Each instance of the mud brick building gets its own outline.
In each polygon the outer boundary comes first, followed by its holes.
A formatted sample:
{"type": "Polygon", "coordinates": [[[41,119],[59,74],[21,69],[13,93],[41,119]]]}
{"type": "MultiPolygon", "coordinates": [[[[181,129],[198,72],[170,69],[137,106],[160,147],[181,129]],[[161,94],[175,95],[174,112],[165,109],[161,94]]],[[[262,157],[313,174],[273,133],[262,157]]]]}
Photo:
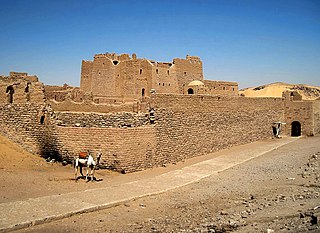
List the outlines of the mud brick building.
{"type": "Polygon", "coordinates": [[[92,92],[94,103],[126,102],[134,101],[146,97],[150,97],[152,90],[158,93],[185,94],[189,93],[200,94],[224,94],[237,96],[238,91],[238,84],[234,82],[204,81],[202,63],[199,57],[186,55],[186,59],[176,58],[171,62],[158,62],[146,59],[139,59],[134,53],[131,58],[129,54],[123,54],[119,55],[106,53],[107,54],[99,54],[95,55],[93,61],[82,61],[81,78],[80,89],[86,92],[92,92]]]}
{"type": "Polygon", "coordinates": [[[81,87],[60,86],[45,86],[34,76],[29,76],[24,73],[10,73],[9,77],[0,76],[0,132],[32,153],[62,160],[70,160],[84,150],[102,151],[102,166],[124,173],[136,171],[181,161],[196,156],[202,155],[226,148],[272,137],[272,123],[277,122],[284,122],[281,135],[285,136],[316,135],[320,133],[320,100],[306,101],[295,91],[284,92],[282,98],[250,98],[238,95],[238,83],[204,80],[202,69],[202,63],[198,57],[187,56],[186,59],[173,59],[173,63],[159,63],[144,59],[139,59],[135,56],[110,54],[97,54],[92,61],[82,61],[81,87]],[[25,89],[28,85],[27,93],[25,89]]]}

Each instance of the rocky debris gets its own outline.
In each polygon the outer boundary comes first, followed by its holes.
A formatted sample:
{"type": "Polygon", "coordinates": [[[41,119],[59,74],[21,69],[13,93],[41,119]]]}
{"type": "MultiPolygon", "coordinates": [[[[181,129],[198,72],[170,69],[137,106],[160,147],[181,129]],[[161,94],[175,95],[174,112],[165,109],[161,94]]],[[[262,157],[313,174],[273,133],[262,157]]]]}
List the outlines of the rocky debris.
{"type": "MultiPolygon", "coordinates": [[[[265,196],[261,196],[261,194],[250,194],[249,196],[241,197],[229,202],[232,205],[227,209],[222,209],[218,212],[212,213],[208,207],[206,201],[199,201],[202,209],[200,213],[195,210],[189,204],[175,205],[174,208],[178,210],[180,214],[174,217],[170,216],[149,219],[146,221],[135,226],[131,225],[129,232],[187,232],[216,233],[239,232],[266,232],[270,233],[277,232],[320,232],[319,218],[320,206],[315,206],[311,208],[303,210],[306,202],[309,200],[319,200],[320,186],[316,185],[319,178],[319,163],[318,156],[320,152],[310,156],[305,164],[301,169],[304,175],[299,179],[299,173],[297,177],[283,178],[292,186],[292,182],[299,185],[291,193],[277,193],[265,196]],[[263,217],[265,222],[261,224],[261,216],[266,212],[283,208],[287,208],[289,206],[293,206],[300,207],[296,214],[291,216],[281,215],[267,218],[263,217]]],[[[144,204],[140,204],[139,207],[147,208],[144,204]]]]}

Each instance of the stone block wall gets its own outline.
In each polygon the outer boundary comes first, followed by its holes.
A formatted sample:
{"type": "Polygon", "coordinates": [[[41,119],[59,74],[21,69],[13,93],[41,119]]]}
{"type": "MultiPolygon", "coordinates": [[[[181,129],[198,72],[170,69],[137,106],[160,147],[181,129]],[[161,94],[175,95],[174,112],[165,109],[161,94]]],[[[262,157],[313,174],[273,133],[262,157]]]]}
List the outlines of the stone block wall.
{"type": "Polygon", "coordinates": [[[100,150],[103,154],[101,165],[104,167],[111,168],[121,172],[132,172],[156,166],[155,162],[155,135],[153,126],[148,125],[146,115],[135,116],[129,113],[109,115],[99,114],[88,114],[56,113],[45,110],[44,105],[32,104],[0,104],[0,133],[30,152],[34,154],[38,154],[44,157],[49,157],[61,160],[63,159],[71,161],[73,157],[78,156],[79,152],[90,150],[95,154],[100,150]],[[74,127],[74,122],[82,123],[87,120],[87,125],[80,124],[74,127]],[[63,122],[64,126],[59,126],[56,122],[63,122]],[[101,127],[101,123],[105,126],[109,122],[109,127],[101,127]],[[45,116],[42,122],[41,116],[45,116]],[[110,124],[113,119],[113,125],[110,124]]]}
{"type": "Polygon", "coordinates": [[[0,132],[29,151],[47,157],[69,159],[78,155],[80,151],[90,150],[95,153],[101,151],[103,155],[102,160],[102,166],[114,169],[120,172],[132,172],[176,162],[215,151],[271,137],[273,122],[290,122],[289,119],[301,121],[303,134],[307,134],[314,129],[313,134],[319,130],[320,122],[320,109],[319,102],[308,102],[294,101],[288,102],[281,98],[253,98],[225,96],[156,94],[151,96],[150,105],[155,109],[155,124],[150,124],[147,113],[118,113],[114,114],[88,113],[54,112],[40,104],[0,104],[0,132]]]}
{"type": "Polygon", "coordinates": [[[92,88],[91,86],[92,84],[92,74],[91,74],[93,66],[93,62],[91,61],[84,61],[83,59],[82,63],[81,74],[80,85],[80,89],[86,92],[91,92],[92,88]]]}
{"type": "Polygon", "coordinates": [[[78,127],[58,127],[57,132],[60,142],[67,149],[69,154],[77,156],[80,151],[86,150],[90,150],[95,153],[99,151],[102,151],[101,165],[104,167],[110,168],[120,172],[132,172],[142,170],[156,166],[155,162],[155,135],[153,127],[125,128],[126,129],[114,128],[98,128],[94,127],[90,128],[78,127]]]}
{"type": "Polygon", "coordinates": [[[206,88],[206,93],[208,94],[225,95],[238,96],[238,83],[234,82],[217,81],[205,80],[204,79],[204,83],[206,88]]]}
{"type": "Polygon", "coordinates": [[[150,125],[149,119],[149,115],[146,113],[134,113],[130,112],[114,113],[107,114],[99,113],[88,113],[66,112],[55,112],[54,116],[54,120],[52,119],[56,125],[60,126],[71,127],[80,127],[111,128],[135,128],[150,125]]]}
{"type": "Polygon", "coordinates": [[[91,101],[91,100],[87,99],[87,101],[85,98],[84,102],[78,103],[80,102],[75,102],[71,100],[67,100],[62,102],[53,101],[49,101],[50,104],[55,111],[59,111],[78,112],[97,112],[101,113],[120,112],[137,112],[139,108],[138,104],[136,103],[126,103],[114,105],[115,104],[96,104],[91,101]]]}
{"type": "Polygon", "coordinates": [[[315,135],[320,134],[320,99],[315,101],[314,101],[313,105],[314,115],[314,133],[315,135]]]}
{"type": "Polygon", "coordinates": [[[283,121],[284,117],[283,99],[266,98],[256,99],[218,96],[194,96],[172,95],[157,95],[152,98],[152,104],[155,109],[156,123],[155,127],[157,140],[156,153],[159,164],[177,162],[188,158],[205,154],[222,149],[255,141],[267,138],[272,136],[271,123],[277,121],[283,121]]]}
{"type": "Polygon", "coordinates": [[[284,122],[288,123],[287,124],[286,129],[286,133],[287,135],[291,135],[292,125],[293,122],[298,121],[301,125],[301,134],[310,136],[315,134],[314,129],[314,111],[313,107],[314,107],[313,101],[296,101],[290,100],[285,102],[285,115],[286,117],[284,122]]]}
{"type": "Polygon", "coordinates": [[[0,103],[4,104],[5,103],[29,103],[27,102],[36,103],[41,103],[45,100],[44,93],[44,85],[40,82],[38,82],[36,77],[34,76],[19,77],[13,76],[14,77],[8,76],[10,77],[4,77],[0,78],[0,103]]]}
{"type": "Polygon", "coordinates": [[[36,154],[48,156],[55,157],[59,156],[59,150],[58,139],[55,133],[55,128],[50,122],[50,113],[44,111],[44,105],[29,103],[31,104],[0,104],[0,133],[7,137],[31,153],[36,154]],[[41,121],[41,116],[44,118],[41,121]]]}

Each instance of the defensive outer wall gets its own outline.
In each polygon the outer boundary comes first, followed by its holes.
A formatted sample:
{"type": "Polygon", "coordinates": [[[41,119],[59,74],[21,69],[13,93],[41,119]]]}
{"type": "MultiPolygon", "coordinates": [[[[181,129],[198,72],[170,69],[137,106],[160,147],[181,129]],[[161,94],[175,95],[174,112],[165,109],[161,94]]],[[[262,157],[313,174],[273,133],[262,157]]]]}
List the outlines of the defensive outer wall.
{"type": "Polygon", "coordinates": [[[292,101],[285,98],[252,98],[227,96],[156,94],[150,97],[150,105],[155,109],[155,123],[151,125],[148,112],[99,113],[54,112],[50,107],[37,103],[0,104],[0,123],[1,133],[19,144],[30,152],[47,157],[69,160],[81,151],[90,149],[94,152],[102,151],[102,166],[121,172],[132,172],[176,162],[222,149],[272,137],[271,123],[276,122],[288,122],[282,133],[290,135],[290,122],[297,121],[301,122],[301,130],[303,135],[314,135],[320,133],[320,101],[292,101]]]}
{"type": "Polygon", "coordinates": [[[159,63],[126,55],[102,54],[95,56],[94,61],[84,62],[82,69],[82,79],[80,89],[68,86],[44,86],[36,76],[30,76],[26,73],[11,72],[9,77],[0,76],[0,133],[17,143],[30,152],[41,156],[70,161],[82,151],[103,152],[101,166],[121,172],[132,172],[177,162],[230,147],[272,137],[272,123],[283,122],[281,135],[303,135],[312,136],[320,133],[320,100],[306,101],[296,92],[283,92],[283,98],[250,98],[238,96],[238,84],[233,82],[211,81],[203,79],[202,64],[199,58],[188,56],[184,59],[174,59],[172,63],[159,63]],[[100,87],[111,87],[107,93],[100,87]],[[109,86],[108,80],[115,85],[109,86]]]}

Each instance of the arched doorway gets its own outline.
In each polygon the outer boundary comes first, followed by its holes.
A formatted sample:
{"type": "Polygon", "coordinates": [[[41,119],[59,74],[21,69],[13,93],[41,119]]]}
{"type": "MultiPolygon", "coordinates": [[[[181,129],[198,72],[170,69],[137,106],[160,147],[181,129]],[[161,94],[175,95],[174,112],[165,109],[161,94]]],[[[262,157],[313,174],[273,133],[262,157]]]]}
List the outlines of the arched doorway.
{"type": "Polygon", "coordinates": [[[188,94],[194,94],[194,90],[191,88],[188,89],[188,94]]]}
{"type": "Polygon", "coordinates": [[[291,128],[291,136],[295,137],[296,136],[301,136],[301,126],[300,122],[296,121],[294,121],[293,123],[292,121],[291,128]]]}

